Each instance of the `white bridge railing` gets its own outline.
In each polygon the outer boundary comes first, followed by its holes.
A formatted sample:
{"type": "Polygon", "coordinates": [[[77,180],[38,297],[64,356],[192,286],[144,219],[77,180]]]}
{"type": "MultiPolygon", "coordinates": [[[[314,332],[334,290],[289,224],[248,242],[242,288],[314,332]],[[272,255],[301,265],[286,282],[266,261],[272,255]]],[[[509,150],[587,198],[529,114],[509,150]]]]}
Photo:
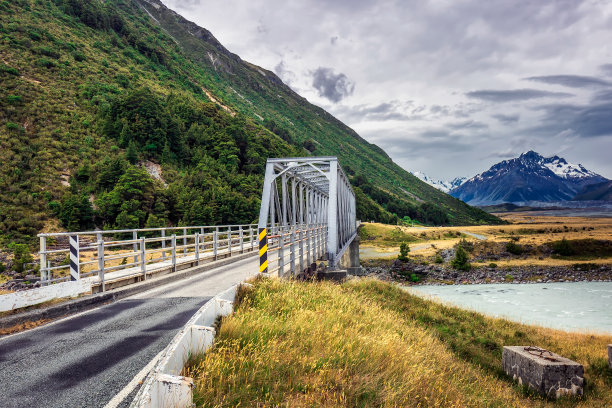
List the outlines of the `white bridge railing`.
{"type": "Polygon", "coordinates": [[[267,232],[267,269],[265,273],[280,277],[288,277],[295,278],[302,274],[307,276],[314,273],[314,265],[317,260],[327,256],[326,250],[328,227],[324,224],[316,224],[312,225],[305,224],[301,225],[295,225],[290,228],[279,227],[269,228],[267,232]]]}
{"type": "Polygon", "coordinates": [[[40,242],[40,272],[42,285],[71,280],[90,279],[92,283],[100,285],[103,292],[106,280],[140,275],[144,280],[151,271],[163,268],[171,268],[174,272],[178,265],[206,260],[214,260],[234,254],[254,250],[257,244],[257,231],[256,224],[244,225],[198,226],[140,229],[112,230],[39,234],[40,242]]]}

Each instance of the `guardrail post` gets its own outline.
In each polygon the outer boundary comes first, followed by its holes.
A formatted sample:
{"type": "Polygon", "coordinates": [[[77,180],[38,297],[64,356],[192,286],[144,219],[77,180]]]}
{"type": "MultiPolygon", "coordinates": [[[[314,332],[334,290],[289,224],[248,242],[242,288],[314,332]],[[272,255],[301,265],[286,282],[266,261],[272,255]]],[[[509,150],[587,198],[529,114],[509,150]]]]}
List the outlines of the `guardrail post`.
{"type": "Polygon", "coordinates": [[[199,233],[195,233],[195,257],[197,264],[198,266],[199,264],[200,246],[199,233]]]}
{"type": "Polygon", "coordinates": [[[311,243],[311,233],[310,228],[308,225],[306,228],[306,259],[307,267],[309,268],[312,263],[311,260],[312,256],[311,251],[312,246],[311,243]]]}
{"type": "Polygon", "coordinates": [[[252,226],[250,224],[249,228],[250,246],[251,250],[253,250],[254,246],[254,241],[253,236],[254,230],[252,226]]]}
{"type": "Polygon", "coordinates": [[[279,252],[278,259],[279,273],[278,277],[283,277],[284,271],[284,235],[281,229],[280,228],[278,233],[279,245],[279,252]]]}
{"type": "MultiPolygon", "coordinates": [[[[137,241],[138,239],[137,232],[138,231],[134,230],[132,235],[133,243],[133,252],[136,253],[138,252],[138,245],[137,241]]],[[[136,254],[135,256],[134,254],[133,260],[134,264],[137,264],[138,262],[138,254],[136,254]]]]}
{"type": "Polygon", "coordinates": [[[140,241],[140,257],[141,271],[144,277],[144,280],[146,280],[146,255],[145,242],[145,238],[141,236],[140,241]]]}
{"type": "Polygon", "coordinates": [[[187,252],[187,228],[183,229],[183,244],[184,248],[183,249],[183,253],[186,254],[187,252]]]}
{"type": "Polygon", "coordinates": [[[243,253],[244,253],[244,243],[243,232],[242,225],[240,225],[239,228],[240,247],[240,252],[243,253]]]}
{"type": "Polygon", "coordinates": [[[175,272],[176,272],[176,236],[174,233],[171,238],[172,250],[172,271],[175,272]]]}
{"type": "Polygon", "coordinates": [[[204,231],[204,227],[201,227],[200,229],[200,233],[202,245],[200,249],[203,253],[205,251],[205,247],[204,243],[205,239],[204,231]]]}
{"type": "Polygon", "coordinates": [[[46,270],[47,266],[46,243],[46,237],[41,235],[40,240],[40,249],[39,253],[40,267],[40,274],[41,282],[47,281],[47,275],[48,271],[46,270]]]}
{"type": "Polygon", "coordinates": [[[313,229],[313,256],[315,261],[319,259],[318,252],[318,239],[319,239],[318,235],[319,231],[318,227],[315,226],[313,229]]]}
{"type": "Polygon", "coordinates": [[[164,249],[166,248],[165,229],[162,229],[161,232],[162,241],[161,247],[162,245],[162,261],[165,261],[166,256],[166,252],[164,249]]]}
{"type": "Polygon", "coordinates": [[[290,235],[290,270],[292,277],[295,277],[295,237],[296,231],[294,230],[295,231],[289,233],[290,235]]]}
{"type": "Polygon", "coordinates": [[[78,235],[70,235],[69,237],[70,269],[70,275],[71,281],[75,281],[80,279],[80,268],[79,239],[78,235]]]}
{"type": "Polygon", "coordinates": [[[218,254],[218,227],[215,227],[215,231],[213,233],[213,259],[216,260],[217,260],[218,254]]]}
{"type": "Polygon", "coordinates": [[[101,284],[101,289],[103,293],[105,290],[105,277],[104,273],[105,263],[104,241],[101,233],[97,233],[98,249],[98,273],[101,284]]]}
{"type": "Polygon", "coordinates": [[[231,231],[231,227],[232,226],[228,227],[228,246],[229,256],[233,255],[232,254],[232,244],[231,231]]]}
{"type": "Polygon", "coordinates": [[[299,273],[303,273],[304,269],[304,247],[303,242],[304,234],[302,229],[300,227],[298,239],[299,241],[299,273]]]}

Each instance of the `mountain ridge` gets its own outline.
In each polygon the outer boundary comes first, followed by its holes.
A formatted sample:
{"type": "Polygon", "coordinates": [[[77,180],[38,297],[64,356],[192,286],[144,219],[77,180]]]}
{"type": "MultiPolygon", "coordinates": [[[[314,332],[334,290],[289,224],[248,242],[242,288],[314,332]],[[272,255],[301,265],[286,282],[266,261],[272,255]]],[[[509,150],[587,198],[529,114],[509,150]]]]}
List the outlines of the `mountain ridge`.
{"type": "Polygon", "coordinates": [[[558,156],[544,157],[534,151],[527,151],[516,158],[502,161],[492,166],[486,171],[471,178],[452,190],[450,194],[472,205],[493,205],[503,203],[519,203],[564,201],[571,200],[586,186],[607,181],[604,177],[586,169],[581,164],[575,165],[558,156]]]}

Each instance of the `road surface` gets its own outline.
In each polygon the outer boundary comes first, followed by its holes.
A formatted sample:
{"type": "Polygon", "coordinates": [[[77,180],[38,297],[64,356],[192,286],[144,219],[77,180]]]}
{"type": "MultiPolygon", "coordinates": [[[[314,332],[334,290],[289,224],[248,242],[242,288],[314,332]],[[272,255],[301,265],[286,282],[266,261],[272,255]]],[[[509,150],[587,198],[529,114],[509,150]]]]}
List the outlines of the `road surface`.
{"type": "Polygon", "coordinates": [[[198,275],[130,297],[114,303],[34,329],[0,339],[0,406],[4,408],[23,407],[104,407],[111,402],[109,406],[128,406],[135,392],[127,384],[160,352],[165,348],[176,333],[203,304],[213,296],[257,272],[259,259],[254,257],[216,268],[198,275]],[[122,390],[129,397],[122,401],[113,397],[122,390]]]}

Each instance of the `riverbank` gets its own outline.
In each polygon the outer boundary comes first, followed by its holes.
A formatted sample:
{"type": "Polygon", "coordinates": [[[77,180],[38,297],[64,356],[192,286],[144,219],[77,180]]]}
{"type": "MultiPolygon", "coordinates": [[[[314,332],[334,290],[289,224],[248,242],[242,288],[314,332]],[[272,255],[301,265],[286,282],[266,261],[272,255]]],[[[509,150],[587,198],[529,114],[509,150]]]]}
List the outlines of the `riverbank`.
{"type": "Polygon", "coordinates": [[[367,260],[362,262],[362,269],[366,275],[383,281],[389,281],[400,282],[411,285],[448,285],[471,284],[506,283],[538,283],[561,282],[603,282],[612,281],[612,265],[608,264],[582,263],[569,266],[541,266],[527,265],[519,267],[473,267],[468,271],[459,271],[444,265],[424,265],[416,261],[367,260]]]}
{"type": "Polygon", "coordinates": [[[370,279],[353,279],[341,284],[260,279],[239,294],[234,314],[224,319],[217,332],[214,348],[202,356],[194,356],[182,374],[194,378],[194,401],[197,406],[369,406],[522,407],[612,407],[612,378],[607,367],[606,345],[612,342],[612,336],[571,333],[516,323],[445,305],[413,295],[394,285],[370,279]],[[587,387],[583,397],[549,401],[526,391],[500,372],[502,348],[506,345],[538,345],[584,364],[587,387]]]}

